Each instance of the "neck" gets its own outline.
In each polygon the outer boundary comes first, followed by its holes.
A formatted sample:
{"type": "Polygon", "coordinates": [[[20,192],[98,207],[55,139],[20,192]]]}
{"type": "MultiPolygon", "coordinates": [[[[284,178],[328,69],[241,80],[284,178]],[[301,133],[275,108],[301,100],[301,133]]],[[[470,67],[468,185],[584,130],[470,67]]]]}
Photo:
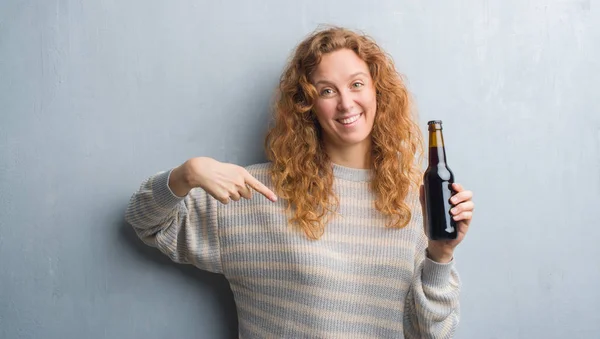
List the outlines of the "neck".
{"type": "Polygon", "coordinates": [[[364,142],[349,146],[339,146],[329,142],[325,142],[325,149],[331,161],[335,164],[350,168],[363,169],[367,169],[371,168],[371,154],[372,146],[371,139],[367,138],[364,142]]]}
{"type": "Polygon", "coordinates": [[[430,133],[429,148],[429,166],[435,166],[439,164],[446,164],[446,157],[442,134],[441,130],[437,130],[430,133]]]}
{"type": "Polygon", "coordinates": [[[443,146],[439,146],[441,147],[430,147],[429,150],[429,165],[431,166],[435,166],[446,163],[445,154],[445,150],[443,146]]]}

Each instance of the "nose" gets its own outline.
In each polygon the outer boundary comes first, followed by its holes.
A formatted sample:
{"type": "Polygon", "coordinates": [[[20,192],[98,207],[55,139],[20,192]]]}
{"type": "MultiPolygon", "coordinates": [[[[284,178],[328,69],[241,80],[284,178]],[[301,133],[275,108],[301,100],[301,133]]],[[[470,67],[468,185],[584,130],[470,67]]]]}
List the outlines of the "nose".
{"type": "Polygon", "coordinates": [[[351,111],[354,105],[354,101],[351,93],[345,92],[340,92],[338,98],[338,103],[337,108],[339,112],[347,112],[351,111]]]}

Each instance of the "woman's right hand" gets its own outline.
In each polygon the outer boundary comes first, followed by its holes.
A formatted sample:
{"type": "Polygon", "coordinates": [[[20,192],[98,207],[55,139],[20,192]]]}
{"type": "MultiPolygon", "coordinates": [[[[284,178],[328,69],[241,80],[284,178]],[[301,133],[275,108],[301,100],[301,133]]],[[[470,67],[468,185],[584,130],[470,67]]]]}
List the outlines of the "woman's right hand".
{"type": "Polygon", "coordinates": [[[187,195],[192,188],[200,187],[217,200],[224,204],[228,204],[232,200],[237,201],[243,198],[250,199],[252,196],[252,189],[263,195],[268,199],[274,202],[278,199],[272,191],[259,181],[248,173],[244,168],[234,164],[222,163],[211,158],[205,157],[196,157],[188,160],[184,163],[172,170],[169,180],[169,186],[175,195],[182,197],[187,195]]]}

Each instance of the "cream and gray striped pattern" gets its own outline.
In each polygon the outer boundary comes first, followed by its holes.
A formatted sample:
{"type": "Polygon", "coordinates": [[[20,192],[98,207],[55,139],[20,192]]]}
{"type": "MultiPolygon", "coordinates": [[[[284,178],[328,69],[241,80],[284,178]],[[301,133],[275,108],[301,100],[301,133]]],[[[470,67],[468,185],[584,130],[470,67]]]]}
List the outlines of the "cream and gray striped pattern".
{"type": "MultiPolygon", "coordinates": [[[[413,217],[409,225],[402,229],[385,228],[387,219],[374,209],[374,196],[369,188],[369,171],[334,165],[334,189],[340,200],[338,212],[329,223],[322,239],[310,240],[297,228],[289,225],[283,202],[273,203],[256,193],[251,200],[242,200],[223,205],[200,189],[194,189],[184,198],[175,197],[168,187],[169,171],[160,173],[147,179],[133,196],[126,212],[126,218],[144,242],[159,249],[176,262],[192,264],[201,269],[223,274],[230,282],[238,310],[239,338],[452,338],[459,319],[459,278],[453,264],[438,264],[425,257],[427,240],[424,234],[420,207],[417,194],[413,193],[406,199],[413,207],[413,217]]],[[[268,163],[246,167],[254,177],[269,186],[268,163]]]]}

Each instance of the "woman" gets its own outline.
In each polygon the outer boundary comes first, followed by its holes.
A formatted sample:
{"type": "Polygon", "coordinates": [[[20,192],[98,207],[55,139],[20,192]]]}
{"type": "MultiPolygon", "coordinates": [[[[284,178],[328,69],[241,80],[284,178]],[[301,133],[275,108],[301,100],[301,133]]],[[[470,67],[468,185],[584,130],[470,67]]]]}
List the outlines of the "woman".
{"type": "Polygon", "coordinates": [[[193,264],[199,268],[226,275],[237,303],[240,338],[452,338],[459,319],[459,279],[453,264],[453,251],[466,234],[473,212],[472,193],[455,184],[452,213],[459,226],[459,239],[452,241],[428,241],[424,232],[419,190],[422,175],[416,158],[422,143],[420,131],[412,117],[408,93],[390,58],[370,38],[342,28],[332,28],[313,33],[299,45],[281,78],[274,125],[269,132],[265,142],[269,162],[244,168],[207,158],[194,158],[175,168],[149,177],[131,199],[126,218],[145,242],[158,248],[176,262],[193,264]],[[261,194],[252,196],[253,189],[261,194]]]}

